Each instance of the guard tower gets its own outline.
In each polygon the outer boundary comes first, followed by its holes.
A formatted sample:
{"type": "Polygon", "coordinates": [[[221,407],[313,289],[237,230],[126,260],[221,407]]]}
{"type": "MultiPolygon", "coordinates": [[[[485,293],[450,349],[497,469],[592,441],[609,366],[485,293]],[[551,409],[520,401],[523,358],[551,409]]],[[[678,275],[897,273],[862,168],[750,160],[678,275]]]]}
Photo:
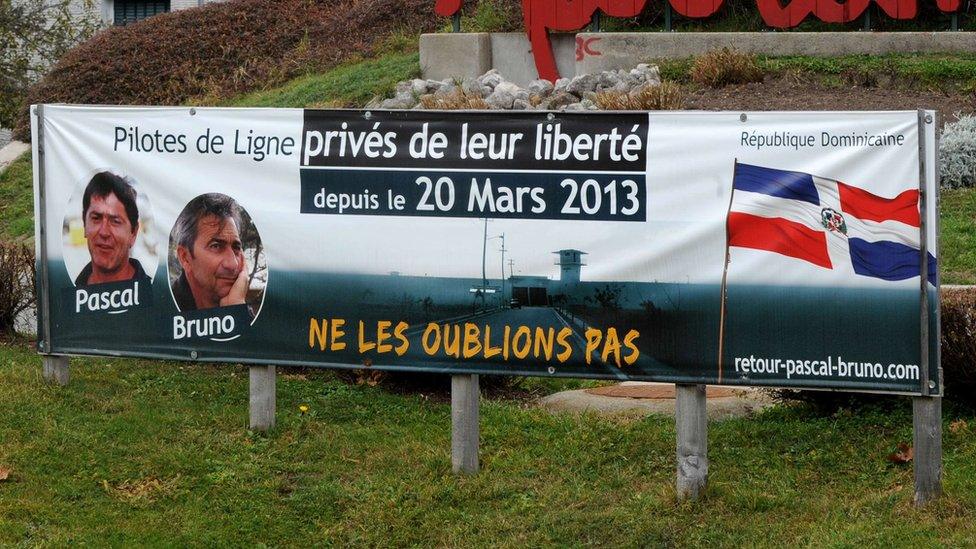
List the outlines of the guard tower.
{"type": "Polygon", "coordinates": [[[582,261],[582,257],[586,252],[573,249],[563,249],[552,253],[559,255],[559,259],[555,264],[560,266],[560,282],[563,284],[573,284],[580,283],[581,267],[585,265],[582,261]]]}

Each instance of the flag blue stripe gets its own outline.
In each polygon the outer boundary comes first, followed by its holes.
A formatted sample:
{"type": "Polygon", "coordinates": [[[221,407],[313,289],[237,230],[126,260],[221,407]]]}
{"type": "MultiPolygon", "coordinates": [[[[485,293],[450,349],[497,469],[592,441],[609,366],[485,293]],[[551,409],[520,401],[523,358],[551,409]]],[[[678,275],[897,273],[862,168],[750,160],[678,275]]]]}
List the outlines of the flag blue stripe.
{"type": "Polygon", "coordinates": [[[782,198],[804,201],[820,207],[820,198],[811,175],[805,173],[781,170],[746,164],[736,163],[733,184],[734,189],[765,194],[782,198]]]}
{"type": "MultiPolygon", "coordinates": [[[[879,278],[890,281],[897,281],[919,276],[920,272],[919,267],[920,251],[916,248],[895,242],[887,241],[871,242],[858,238],[850,238],[848,241],[854,272],[860,275],[879,278]]],[[[936,284],[937,266],[936,259],[932,254],[928,254],[929,283],[936,284]]]]}

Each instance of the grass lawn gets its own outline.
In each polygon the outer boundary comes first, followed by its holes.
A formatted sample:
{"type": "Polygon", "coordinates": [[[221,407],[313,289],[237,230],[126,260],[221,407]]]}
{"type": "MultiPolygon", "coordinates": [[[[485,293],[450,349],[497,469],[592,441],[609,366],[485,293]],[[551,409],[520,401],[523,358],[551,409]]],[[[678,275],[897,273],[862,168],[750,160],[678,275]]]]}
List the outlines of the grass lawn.
{"type": "Polygon", "coordinates": [[[34,231],[33,216],[33,187],[31,158],[30,153],[25,153],[0,173],[0,239],[7,240],[29,240],[33,238],[34,231]]]}
{"type": "Polygon", "coordinates": [[[625,421],[589,415],[555,415],[516,401],[482,401],[482,473],[463,479],[450,474],[450,405],[420,397],[343,384],[328,372],[278,373],[278,428],[266,437],[247,432],[247,372],[244,367],[113,359],[73,359],[71,385],[59,389],[40,382],[40,360],[25,343],[0,345],[0,465],[12,471],[0,485],[0,544],[191,545],[487,545],[511,546],[562,545],[771,545],[964,545],[976,538],[976,419],[951,408],[946,411],[944,499],[921,511],[912,507],[912,467],[888,463],[886,457],[900,442],[912,440],[909,399],[897,399],[892,407],[819,417],[805,407],[778,407],[752,418],[711,423],[709,432],[710,482],[707,498],[698,504],[676,503],[673,489],[674,421],[661,416],[625,421]],[[966,426],[949,428],[949,422],[961,420],[966,426]],[[311,409],[303,416],[297,408],[304,403],[311,409]]]}
{"type": "MultiPolygon", "coordinates": [[[[874,81],[876,87],[879,79],[894,77],[900,81],[898,85],[940,90],[950,93],[970,93],[976,86],[976,54],[889,54],[885,55],[853,55],[837,57],[786,56],[778,57],[757,56],[757,62],[763,72],[775,75],[789,74],[807,77],[824,84],[840,86],[849,85],[849,81],[874,81]]],[[[689,74],[694,58],[668,59],[658,61],[662,77],[681,82],[690,82],[689,74]]]]}
{"type": "Polygon", "coordinates": [[[951,284],[976,284],[976,189],[955,189],[941,191],[941,224],[940,228],[941,264],[941,273],[943,282],[951,284]]]}
{"type": "Polygon", "coordinates": [[[372,98],[390,93],[398,81],[420,77],[419,53],[393,53],[375,59],[344,65],[324,73],[310,75],[293,80],[283,86],[238,97],[221,104],[221,106],[256,107],[315,107],[324,108],[364,106],[372,98]]]}

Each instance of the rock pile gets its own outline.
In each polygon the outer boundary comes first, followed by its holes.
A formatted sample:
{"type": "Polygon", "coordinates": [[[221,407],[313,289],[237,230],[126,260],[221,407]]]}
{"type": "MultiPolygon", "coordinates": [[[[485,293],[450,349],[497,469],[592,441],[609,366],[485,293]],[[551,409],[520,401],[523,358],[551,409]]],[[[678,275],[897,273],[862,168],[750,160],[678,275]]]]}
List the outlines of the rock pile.
{"type": "Polygon", "coordinates": [[[477,78],[460,81],[449,79],[442,81],[418,79],[397,83],[395,96],[387,99],[374,99],[365,108],[400,109],[424,109],[450,97],[480,100],[489,108],[503,110],[554,110],[558,111],[599,110],[594,98],[598,93],[609,91],[638,95],[647,88],[662,85],[658,67],[646,64],[641,64],[629,71],[619,70],[579,75],[571,79],[562,78],[553,83],[541,79],[532,81],[524,88],[506,80],[495,68],[477,78]]]}

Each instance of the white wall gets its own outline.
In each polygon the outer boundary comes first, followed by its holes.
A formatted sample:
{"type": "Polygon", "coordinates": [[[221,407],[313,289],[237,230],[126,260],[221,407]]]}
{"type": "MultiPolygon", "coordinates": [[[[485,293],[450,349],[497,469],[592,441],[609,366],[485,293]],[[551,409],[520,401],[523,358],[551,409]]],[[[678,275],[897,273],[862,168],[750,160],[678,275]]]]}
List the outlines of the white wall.
{"type": "MultiPolygon", "coordinates": [[[[114,0],[94,0],[95,3],[102,19],[110,24],[114,21],[114,0]]],[[[197,7],[200,5],[224,0],[170,0],[170,9],[173,11],[197,7]]],[[[85,0],[72,0],[73,4],[82,5],[85,0]]]]}

